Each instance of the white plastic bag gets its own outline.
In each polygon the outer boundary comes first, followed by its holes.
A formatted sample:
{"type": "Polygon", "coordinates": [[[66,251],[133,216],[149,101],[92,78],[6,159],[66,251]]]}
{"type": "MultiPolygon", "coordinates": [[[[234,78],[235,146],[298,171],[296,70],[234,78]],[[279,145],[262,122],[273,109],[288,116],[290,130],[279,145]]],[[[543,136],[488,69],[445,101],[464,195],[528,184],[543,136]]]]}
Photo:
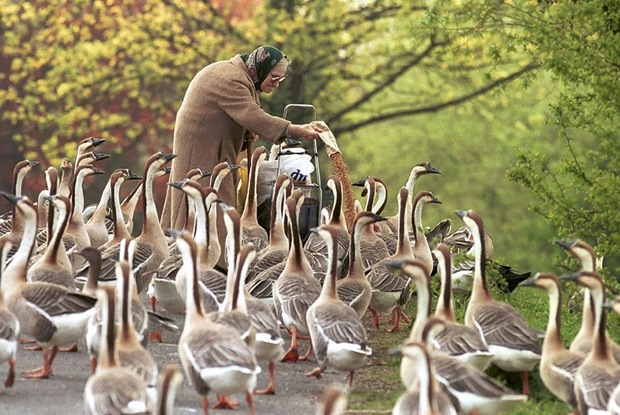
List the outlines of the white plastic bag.
{"type": "Polygon", "coordinates": [[[296,182],[303,184],[307,184],[311,183],[311,176],[315,168],[310,155],[306,154],[303,148],[293,148],[282,149],[279,159],[264,161],[261,165],[259,170],[257,188],[257,201],[259,205],[267,199],[271,198],[276,179],[278,172],[278,162],[280,167],[280,174],[286,174],[296,182]]]}

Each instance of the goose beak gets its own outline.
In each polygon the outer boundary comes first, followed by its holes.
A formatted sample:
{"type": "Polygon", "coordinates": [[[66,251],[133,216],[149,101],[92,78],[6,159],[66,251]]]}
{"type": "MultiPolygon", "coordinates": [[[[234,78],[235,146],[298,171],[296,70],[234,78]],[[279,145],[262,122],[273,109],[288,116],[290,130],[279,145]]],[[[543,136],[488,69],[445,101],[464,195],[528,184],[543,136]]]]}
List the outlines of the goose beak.
{"type": "Polygon", "coordinates": [[[573,281],[577,282],[581,274],[580,270],[576,272],[572,272],[574,273],[560,275],[559,278],[561,280],[566,280],[573,281]]]}
{"type": "Polygon", "coordinates": [[[142,177],[132,172],[132,171],[128,169],[127,171],[128,175],[127,180],[131,180],[142,179],[142,177]]]}
{"type": "Polygon", "coordinates": [[[186,181],[188,179],[183,179],[185,180],[179,181],[168,182],[168,185],[177,189],[182,189],[182,187],[186,181]]]}
{"type": "Polygon", "coordinates": [[[442,172],[438,169],[433,166],[429,163],[426,163],[426,169],[427,173],[438,174],[442,174],[442,172]]]}
{"type": "Polygon", "coordinates": [[[177,155],[172,153],[170,154],[164,154],[163,157],[166,161],[166,162],[170,161],[176,157],[177,155]]]}
{"type": "Polygon", "coordinates": [[[518,287],[526,287],[535,286],[535,283],[538,277],[538,273],[536,273],[518,284],[518,287]]]}
{"type": "Polygon", "coordinates": [[[96,147],[105,142],[106,140],[107,139],[103,138],[90,137],[91,146],[96,147]]]}
{"type": "Polygon", "coordinates": [[[467,215],[467,211],[463,210],[455,210],[456,215],[460,217],[462,219],[467,215]]]}
{"type": "Polygon", "coordinates": [[[556,240],[555,243],[565,249],[568,250],[573,247],[577,239],[573,239],[571,240],[556,240]]]}
{"type": "Polygon", "coordinates": [[[0,195],[1,193],[9,202],[13,204],[17,204],[18,201],[21,200],[21,197],[4,191],[0,191],[0,195]]]}
{"type": "Polygon", "coordinates": [[[28,161],[29,164],[31,168],[34,168],[40,165],[40,162],[36,161],[28,161]]]}

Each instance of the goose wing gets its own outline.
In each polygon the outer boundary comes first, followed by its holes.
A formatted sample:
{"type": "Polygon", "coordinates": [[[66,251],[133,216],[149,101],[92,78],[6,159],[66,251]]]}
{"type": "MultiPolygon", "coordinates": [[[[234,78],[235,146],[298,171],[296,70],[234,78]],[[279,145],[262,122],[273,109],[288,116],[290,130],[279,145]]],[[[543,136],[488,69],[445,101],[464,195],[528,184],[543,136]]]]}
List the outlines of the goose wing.
{"type": "Polygon", "coordinates": [[[599,409],[606,409],[614,390],[620,383],[620,370],[616,370],[611,373],[603,368],[591,365],[586,365],[577,373],[575,381],[578,393],[583,399],[588,408],[599,409]]]}
{"type": "Polygon", "coordinates": [[[88,295],[75,291],[70,290],[63,287],[45,283],[29,283],[24,286],[21,292],[22,297],[31,305],[41,310],[50,316],[56,316],[60,315],[84,312],[90,310],[96,305],[97,299],[88,295]]]}
{"type": "Polygon", "coordinates": [[[251,371],[255,371],[257,365],[252,352],[248,345],[240,339],[239,335],[232,328],[217,324],[217,328],[206,330],[198,330],[189,334],[182,346],[190,364],[199,373],[206,368],[223,368],[235,366],[251,371]]]}
{"type": "Polygon", "coordinates": [[[384,261],[381,261],[371,268],[368,273],[367,277],[373,289],[376,289],[383,292],[399,292],[407,288],[411,285],[411,278],[405,276],[401,273],[390,268],[384,265],[384,261]]]}
{"type": "Polygon", "coordinates": [[[146,390],[142,381],[132,373],[125,369],[116,368],[112,373],[92,376],[88,381],[84,391],[84,400],[86,409],[86,413],[95,414],[109,414],[116,413],[120,414],[131,413],[148,413],[148,398],[146,390]]]}
{"type": "Polygon", "coordinates": [[[19,334],[19,323],[17,319],[13,313],[7,310],[0,310],[0,339],[11,341],[15,341],[19,334]]]}
{"type": "Polygon", "coordinates": [[[449,355],[456,356],[471,352],[488,351],[488,348],[479,333],[473,328],[459,324],[450,323],[446,323],[446,328],[435,336],[434,345],[437,349],[449,355]]]}
{"type": "Polygon", "coordinates": [[[519,350],[529,350],[537,354],[541,354],[541,346],[539,342],[538,331],[529,326],[520,313],[510,305],[505,303],[493,302],[495,303],[482,305],[477,308],[474,317],[475,323],[479,328],[484,339],[488,345],[500,345],[519,350]]]}
{"type": "Polygon", "coordinates": [[[285,268],[286,262],[283,261],[268,268],[257,275],[250,281],[246,285],[250,294],[256,298],[268,298],[272,297],[272,288],[273,284],[285,268]]]}

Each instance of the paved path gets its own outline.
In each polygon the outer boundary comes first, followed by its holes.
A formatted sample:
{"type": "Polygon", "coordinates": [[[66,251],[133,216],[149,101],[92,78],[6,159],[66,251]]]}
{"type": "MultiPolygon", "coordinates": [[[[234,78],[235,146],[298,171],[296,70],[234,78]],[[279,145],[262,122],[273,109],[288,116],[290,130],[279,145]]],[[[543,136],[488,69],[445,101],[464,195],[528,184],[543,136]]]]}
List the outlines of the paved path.
{"type": "MultiPolygon", "coordinates": [[[[44,415],[72,415],[83,414],[83,389],[89,375],[90,365],[83,340],[79,344],[79,351],[75,353],[58,353],[53,366],[54,375],[48,380],[32,380],[21,377],[21,372],[39,367],[42,363],[41,351],[25,351],[21,345],[17,358],[17,375],[14,387],[6,389],[4,395],[0,395],[0,415],[25,415],[29,414],[44,415]]],[[[322,379],[306,378],[305,373],[316,367],[316,362],[280,363],[276,364],[276,396],[255,396],[256,413],[261,414],[315,415],[315,402],[329,383],[346,384],[347,375],[343,373],[328,371],[322,379]]],[[[167,363],[179,363],[177,352],[177,343],[183,323],[183,316],[174,316],[180,328],[178,333],[164,332],[164,343],[150,343],[148,347],[161,368],[167,363]]],[[[185,379],[177,394],[174,414],[201,414],[200,398],[185,379]]],[[[235,395],[232,399],[239,400],[240,406],[238,411],[222,410],[209,410],[210,414],[244,415],[250,413],[243,395],[235,395]]],[[[263,371],[259,374],[257,388],[264,388],[268,382],[268,373],[266,364],[262,364],[263,371]]],[[[0,379],[4,382],[8,368],[7,364],[0,366],[0,379]]],[[[306,340],[301,340],[303,347],[301,353],[305,352],[306,340]]],[[[212,393],[209,397],[211,402],[215,403],[215,397],[212,393]]],[[[289,345],[289,338],[285,336],[285,344],[289,345]]]]}

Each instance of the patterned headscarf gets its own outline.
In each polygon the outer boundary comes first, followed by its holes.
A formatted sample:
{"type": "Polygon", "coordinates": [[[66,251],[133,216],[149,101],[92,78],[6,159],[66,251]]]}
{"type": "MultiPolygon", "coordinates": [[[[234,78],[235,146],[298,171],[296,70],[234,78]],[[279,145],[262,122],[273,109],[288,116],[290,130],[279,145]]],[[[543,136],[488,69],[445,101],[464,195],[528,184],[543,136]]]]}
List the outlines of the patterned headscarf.
{"type": "Polygon", "coordinates": [[[284,53],[274,47],[265,45],[258,48],[249,54],[241,54],[241,56],[248,68],[253,82],[257,90],[261,92],[260,86],[280,60],[287,57],[284,53]]]}

